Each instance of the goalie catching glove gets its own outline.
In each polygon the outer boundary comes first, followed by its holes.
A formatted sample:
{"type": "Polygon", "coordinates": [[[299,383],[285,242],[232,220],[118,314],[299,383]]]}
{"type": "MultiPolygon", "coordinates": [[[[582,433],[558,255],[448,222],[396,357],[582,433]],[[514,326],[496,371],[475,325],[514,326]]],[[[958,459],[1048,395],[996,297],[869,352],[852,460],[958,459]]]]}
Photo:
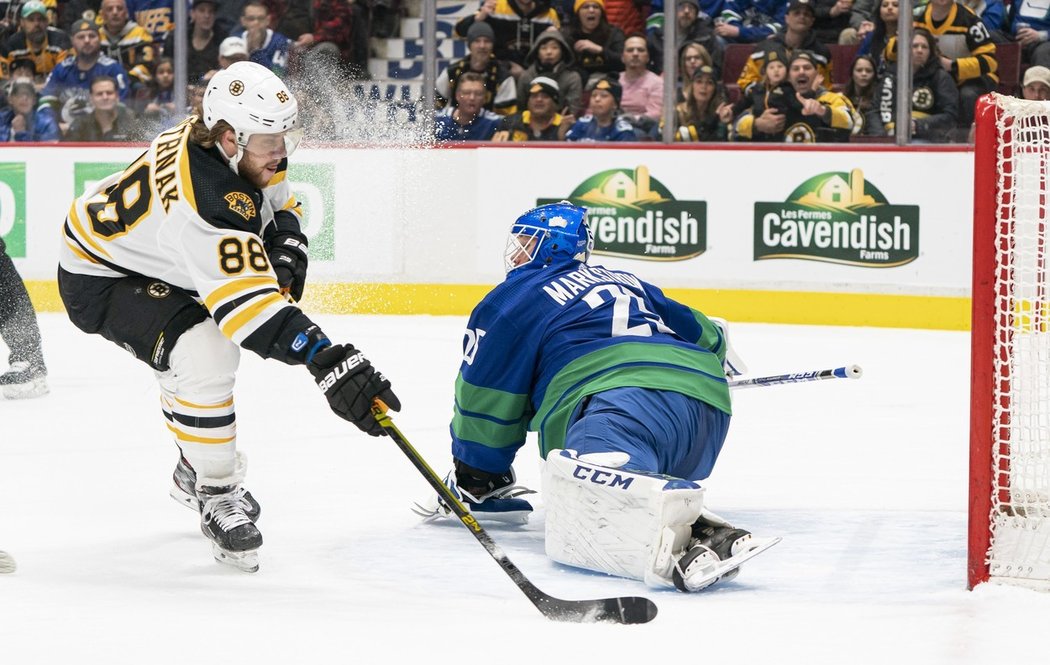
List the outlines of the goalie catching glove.
{"type": "Polygon", "coordinates": [[[304,291],[308,264],[307,244],[292,234],[278,234],[268,241],[268,257],[276,275],[278,283],[282,293],[288,293],[297,302],[301,300],[304,291]]]}
{"type": "Polygon", "coordinates": [[[402,404],[393,392],[389,381],[372,367],[371,363],[353,345],[345,344],[328,347],[318,352],[308,364],[309,370],[328,401],[331,408],[337,415],[355,425],[364,432],[372,436],[385,435],[385,431],[372,414],[372,406],[376,399],[380,400],[391,410],[399,412],[402,404]]]}
{"type": "MultiPolygon", "coordinates": [[[[474,468],[456,459],[455,468],[446,475],[443,482],[457,499],[480,521],[526,524],[533,507],[527,500],[518,497],[536,492],[515,484],[516,477],[512,468],[504,473],[493,473],[474,468]]],[[[454,516],[448,505],[437,495],[426,502],[415,504],[414,512],[429,521],[454,516]]]]}

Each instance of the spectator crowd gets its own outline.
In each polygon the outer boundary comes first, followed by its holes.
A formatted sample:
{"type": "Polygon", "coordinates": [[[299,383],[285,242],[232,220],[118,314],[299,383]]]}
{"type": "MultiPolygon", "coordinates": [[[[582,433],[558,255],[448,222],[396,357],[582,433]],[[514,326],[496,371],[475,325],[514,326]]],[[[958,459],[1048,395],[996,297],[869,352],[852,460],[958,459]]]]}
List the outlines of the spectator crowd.
{"type": "MultiPolygon", "coordinates": [[[[439,141],[648,141],[661,139],[666,86],[673,85],[675,141],[825,142],[892,141],[896,131],[898,0],[677,0],[673,19],[663,15],[662,0],[482,0],[476,12],[456,23],[455,34],[468,43],[469,57],[451,63],[438,77],[439,141]],[[665,20],[675,20],[676,71],[664,73],[665,20]],[[475,98],[464,104],[455,93],[459,81],[469,73],[475,98]]],[[[1042,0],[920,0],[914,10],[910,77],[912,121],[908,131],[912,142],[968,142],[977,98],[990,91],[1019,87],[1023,96],[1044,100],[1050,87],[1050,8],[1042,0]],[[1022,80],[1004,80],[998,63],[1001,53],[1021,60],[1022,80]]]]}
{"type": "MultiPolygon", "coordinates": [[[[439,141],[655,141],[663,135],[665,86],[673,86],[675,141],[831,142],[892,140],[896,132],[898,0],[678,0],[673,17],[663,16],[662,0],[479,0],[476,10],[454,24],[455,38],[466,41],[467,55],[438,72],[435,132],[439,141]],[[675,71],[664,71],[665,20],[675,20],[675,71]]],[[[174,0],[28,0],[0,5],[0,136],[7,141],[144,141],[187,115],[213,73],[241,59],[264,65],[297,87],[349,85],[368,76],[369,39],[397,35],[400,0],[188,0],[188,109],[174,108],[174,0]]],[[[911,141],[967,142],[977,97],[990,91],[1016,85],[1023,96],[1046,99],[1050,89],[1050,10],[1044,0],[922,0],[914,10],[911,48],[911,141]],[[1000,59],[1007,52],[1018,54],[1024,74],[1017,80],[1003,80],[1000,59]]],[[[307,103],[303,119],[320,125],[333,122],[331,110],[307,103]]]]}
{"type": "Polygon", "coordinates": [[[0,2],[0,140],[104,142],[147,141],[186,116],[200,100],[208,80],[217,71],[237,61],[248,60],[262,64],[287,80],[308,79],[306,71],[338,72],[340,81],[362,79],[367,69],[369,30],[390,31],[384,0],[186,0],[189,20],[187,43],[188,109],[175,108],[175,57],[180,46],[174,39],[174,0],[26,0],[22,2],[0,2]]]}

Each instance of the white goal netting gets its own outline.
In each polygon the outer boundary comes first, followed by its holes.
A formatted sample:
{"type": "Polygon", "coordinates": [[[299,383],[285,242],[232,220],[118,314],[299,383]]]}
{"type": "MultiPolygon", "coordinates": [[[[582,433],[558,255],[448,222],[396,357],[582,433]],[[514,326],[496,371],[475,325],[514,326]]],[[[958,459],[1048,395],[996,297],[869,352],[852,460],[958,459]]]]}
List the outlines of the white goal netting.
{"type": "Polygon", "coordinates": [[[1050,280],[1048,258],[1050,190],[1047,171],[1050,164],[1050,104],[999,96],[996,126],[998,138],[995,236],[993,414],[991,476],[992,508],[990,517],[991,545],[987,556],[991,578],[1050,587],[1050,280]]]}

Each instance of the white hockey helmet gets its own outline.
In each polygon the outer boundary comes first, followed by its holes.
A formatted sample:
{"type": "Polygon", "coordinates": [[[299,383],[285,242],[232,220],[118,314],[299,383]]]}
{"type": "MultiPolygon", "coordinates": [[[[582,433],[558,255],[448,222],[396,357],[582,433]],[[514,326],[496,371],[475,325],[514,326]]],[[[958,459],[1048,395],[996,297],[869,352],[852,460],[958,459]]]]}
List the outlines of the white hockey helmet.
{"type": "Polygon", "coordinates": [[[204,124],[211,130],[220,119],[226,121],[234,130],[236,142],[239,148],[238,154],[231,159],[231,167],[235,169],[243,150],[247,148],[252,135],[259,134],[284,134],[286,152],[290,155],[296,148],[301,138],[301,131],[298,127],[298,102],[278,76],[264,66],[248,61],[241,61],[215,73],[208,83],[203,99],[202,106],[204,124]]]}

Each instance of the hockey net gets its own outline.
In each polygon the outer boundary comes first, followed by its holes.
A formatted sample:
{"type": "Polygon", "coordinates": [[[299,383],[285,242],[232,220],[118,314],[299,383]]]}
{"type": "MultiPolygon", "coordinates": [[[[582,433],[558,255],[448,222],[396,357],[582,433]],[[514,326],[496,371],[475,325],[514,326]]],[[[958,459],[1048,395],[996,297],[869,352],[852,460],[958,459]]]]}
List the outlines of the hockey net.
{"type": "Polygon", "coordinates": [[[971,429],[968,582],[970,587],[991,580],[1050,590],[1050,278],[1048,274],[1050,127],[1050,104],[991,94],[978,102],[975,156],[975,200],[971,374],[971,429]]]}

